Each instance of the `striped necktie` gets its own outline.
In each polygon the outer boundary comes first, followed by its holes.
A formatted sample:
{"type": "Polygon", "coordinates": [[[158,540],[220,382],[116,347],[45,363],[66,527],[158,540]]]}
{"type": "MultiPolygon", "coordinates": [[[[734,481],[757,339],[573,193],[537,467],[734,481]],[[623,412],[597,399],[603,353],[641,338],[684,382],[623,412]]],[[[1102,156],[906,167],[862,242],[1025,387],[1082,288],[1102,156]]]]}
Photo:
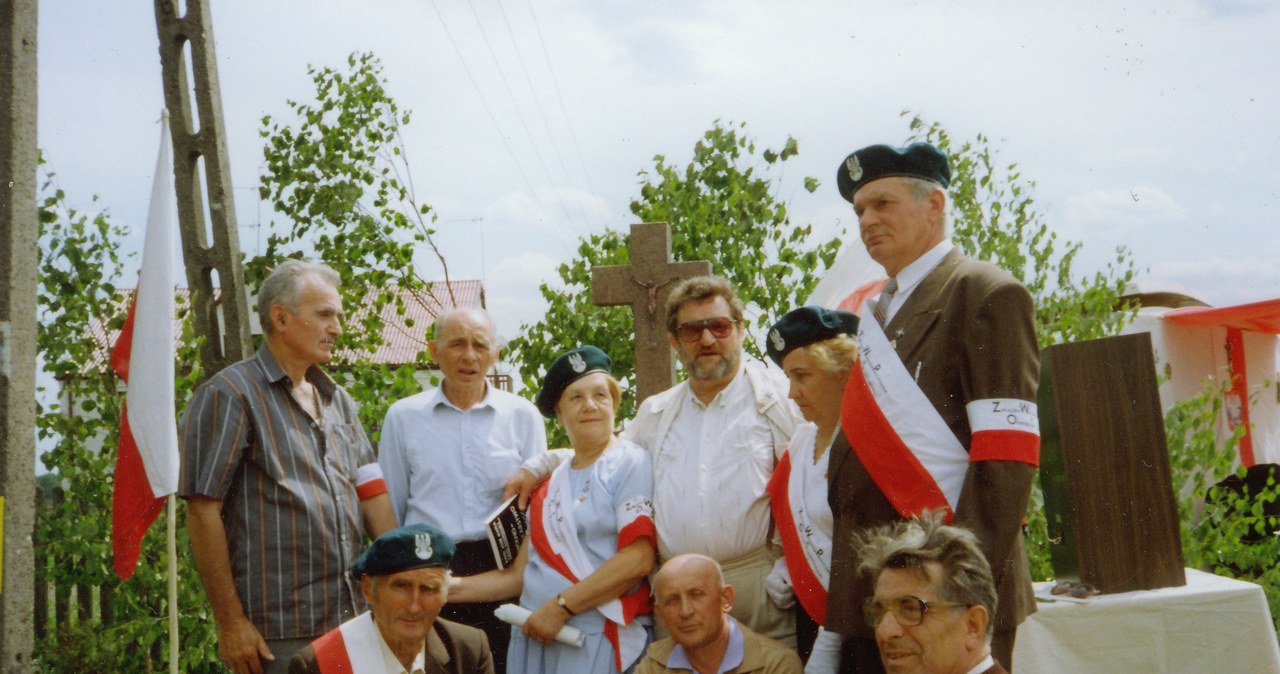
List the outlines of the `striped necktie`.
{"type": "Polygon", "coordinates": [[[874,307],[874,316],[877,322],[882,326],[885,324],[889,306],[898,289],[898,284],[895,278],[890,278],[883,289],[877,302],[874,307]]]}

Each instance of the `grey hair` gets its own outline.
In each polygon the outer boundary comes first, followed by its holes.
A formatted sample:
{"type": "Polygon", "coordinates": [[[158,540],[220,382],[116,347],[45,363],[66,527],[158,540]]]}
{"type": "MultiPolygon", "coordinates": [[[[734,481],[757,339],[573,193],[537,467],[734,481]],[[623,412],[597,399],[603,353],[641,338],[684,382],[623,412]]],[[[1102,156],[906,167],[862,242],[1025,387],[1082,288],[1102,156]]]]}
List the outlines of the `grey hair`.
{"type": "Polygon", "coordinates": [[[997,595],[990,565],[979,547],[976,536],[967,529],[944,524],[942,511],[923,513],[919,518],[898,522],[875,529],[861,536],[855,543],[860,549],[860,571],[876,579],[885,568],[892,568],[910,571],[935,585],[943,600],[969,606],[982,605],[991,617],[987,627],[988,641],[993,633],[997,595]],[[942,578],[931,578],[926,565],[929,561],[942,565],[942,578]]]}
{"type": "Polygon", "coordinates": [[[295,314],[300,310],[300,297],[304,277],[314,276],[337,289],[340,284],[340,276],[336,271],[322,262],[298,259],[289,259],[278,265],[260,285],[258,291],[258,315],[264,334],[270,334],[273,329],[270,317],[271,306],[280,305],[295,314]]]}
{"type": "Polygon", "coordinates": [[[933,191],[938,190],[944,195],[943,224],[944,232],[950,232],[952,219],[952,201],[947,190],[938,183],[925,179],[912,176],[903,176],[904,180],[914,201],[920,201],[928,197],[933,191]]]}

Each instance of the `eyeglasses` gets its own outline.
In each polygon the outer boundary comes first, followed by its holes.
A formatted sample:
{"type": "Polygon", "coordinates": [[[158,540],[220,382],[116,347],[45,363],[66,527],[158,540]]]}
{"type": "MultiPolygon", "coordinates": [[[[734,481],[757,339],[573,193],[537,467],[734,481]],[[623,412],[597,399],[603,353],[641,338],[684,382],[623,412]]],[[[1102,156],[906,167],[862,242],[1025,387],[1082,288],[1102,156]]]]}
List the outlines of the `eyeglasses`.
{"type": "Polygon", "coordinates": [[[968,604],[948,602],[927,602],[917,597],[908,595],[886,602],[880,602],[872,598],[867,598],[863,608],[864,618],[868,626],[874,628],[878,627],[887,613],[892,612],[899,625],[906,626],[919,626],[923,621],[926,613],[935,608],[943,608],[968,607],[968,604]]]}
{"type": "Polygon", "coordinates": [[[705,320],[691,321],[677,325],[674,331],[682,341],[691,343],[700,340],[704,330],[709,330],[714,338],[720,339],[728,337],[737,321],[726,318],[714,318],[705,320]]]}
{"type": "Polygon", "coordinates": [[[1077,599],[1086,599],[1093,596],[1098,593],[1097,589],[1093,586],[1087,583],[1067,581],[1063,581],[1056,584],[1050,591],[1052,595],[1067,595],[1077,599]]]}

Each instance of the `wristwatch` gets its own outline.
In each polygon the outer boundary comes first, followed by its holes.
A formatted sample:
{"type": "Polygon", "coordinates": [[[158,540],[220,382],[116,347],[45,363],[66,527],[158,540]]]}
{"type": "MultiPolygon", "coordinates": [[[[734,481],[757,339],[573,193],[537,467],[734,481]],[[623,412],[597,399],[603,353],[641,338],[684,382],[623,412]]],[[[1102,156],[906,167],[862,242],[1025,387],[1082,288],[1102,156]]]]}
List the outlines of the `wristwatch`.
{"type": "Polygon", "coordinates": [[[571,616],[575,616],[578,614],[570,608],[562,595],[557,594],[556,598],[556,602],[559,607],[563,609],[571,616]]]}

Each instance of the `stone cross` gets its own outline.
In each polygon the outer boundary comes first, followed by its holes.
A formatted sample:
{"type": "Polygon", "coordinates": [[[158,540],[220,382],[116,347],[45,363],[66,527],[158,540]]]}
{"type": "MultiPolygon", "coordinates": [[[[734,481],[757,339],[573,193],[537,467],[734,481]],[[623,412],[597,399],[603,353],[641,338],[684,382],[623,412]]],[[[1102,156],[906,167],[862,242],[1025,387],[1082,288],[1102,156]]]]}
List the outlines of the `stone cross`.
{"type": "Polygon", "coordinates": [[[670,230],[667,223],[632,224],[630,239],[630,265],[598,266],[592,269],[592,302],[600,306],[631,305],[634,320],[637,405],[649,396],[667,389],[675,384],[674,358],[667,339],[664,311],[666,299],[679,280],[711,274],[711,265],[708,261],[670,262],[671,245],[670,230]]]}

